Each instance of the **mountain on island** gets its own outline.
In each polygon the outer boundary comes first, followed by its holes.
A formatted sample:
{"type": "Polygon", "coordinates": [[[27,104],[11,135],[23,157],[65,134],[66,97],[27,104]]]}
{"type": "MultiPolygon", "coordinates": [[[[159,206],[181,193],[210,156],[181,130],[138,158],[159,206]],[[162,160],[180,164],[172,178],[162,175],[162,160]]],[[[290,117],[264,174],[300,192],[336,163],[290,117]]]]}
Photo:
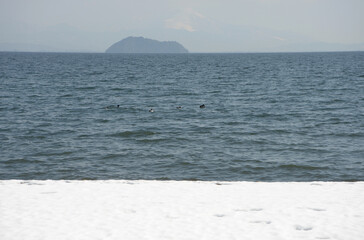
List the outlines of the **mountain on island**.
{"type": "Polygon", "coordinates": [[[110,46],[106,51],[106,53],[188,53],[188,50],[179,43],[174,41],[163,41],[163,42],[142,37],[128,37],[110,46]]]}

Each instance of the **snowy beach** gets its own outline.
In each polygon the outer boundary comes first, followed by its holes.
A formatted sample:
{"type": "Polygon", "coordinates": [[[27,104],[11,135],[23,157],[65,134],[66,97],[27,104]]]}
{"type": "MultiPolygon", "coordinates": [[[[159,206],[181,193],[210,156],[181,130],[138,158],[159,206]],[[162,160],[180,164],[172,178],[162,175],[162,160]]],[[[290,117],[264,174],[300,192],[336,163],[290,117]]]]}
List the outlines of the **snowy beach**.
{"type": "Polygon", "coordinates": [[[77,239],[210,239],[360,239],[364,239],[364,182],[313,182],[291,183],[241,182],[203,182],[181,181],[128,181],[124,180],[92,181],[32,181],[6,180],[0,182],[0,240],[77,239]]]}

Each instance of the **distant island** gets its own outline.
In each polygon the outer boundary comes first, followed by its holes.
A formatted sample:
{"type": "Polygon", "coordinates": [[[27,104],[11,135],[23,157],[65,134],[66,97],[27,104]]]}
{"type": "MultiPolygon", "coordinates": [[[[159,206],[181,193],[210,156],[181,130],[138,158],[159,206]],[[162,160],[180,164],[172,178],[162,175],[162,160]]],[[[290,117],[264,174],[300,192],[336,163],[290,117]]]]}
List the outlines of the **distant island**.
{"type": "Polygon", "coordinates": [[[188,53],[188,50],[179,43],[174,41],[163,41],[163,42],[142,37],[129,37],[115,43],[108,48],[105,52],[108,53],[188,53]]]}

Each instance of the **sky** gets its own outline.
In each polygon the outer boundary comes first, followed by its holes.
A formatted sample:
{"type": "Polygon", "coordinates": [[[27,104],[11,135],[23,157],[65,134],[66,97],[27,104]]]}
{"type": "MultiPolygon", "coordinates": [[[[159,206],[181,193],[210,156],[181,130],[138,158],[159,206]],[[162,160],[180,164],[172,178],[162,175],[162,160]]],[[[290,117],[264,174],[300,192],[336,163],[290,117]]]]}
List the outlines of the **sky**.
{"type": "Polygon", "coordinates": [[[179,0],[71,0],[0,0],[0,48],[22,48],[65,51],[80,51],[103,52],[112,44],[128,36],[142,36],[162,41],[170,40],[179,42],[192,52],[230,52],[271,51],[350,50],[364,50],[364,0],[179,0]]]}

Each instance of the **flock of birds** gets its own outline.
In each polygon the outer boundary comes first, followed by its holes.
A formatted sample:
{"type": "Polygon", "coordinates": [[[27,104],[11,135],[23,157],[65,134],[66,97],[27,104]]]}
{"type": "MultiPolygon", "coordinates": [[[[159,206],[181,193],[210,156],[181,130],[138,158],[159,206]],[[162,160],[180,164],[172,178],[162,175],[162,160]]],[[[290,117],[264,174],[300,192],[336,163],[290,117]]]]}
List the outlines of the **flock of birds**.
{"type": "MultiPolygon", "coordinates": [[[[113,106],[110,106],[106,107],[106,109],[110,109],[115,107],[113,106]]],[[[203,104],[198,107],[202,108],[205,108],[205,104],[203,104]]],[[[182,109],[182,106],[178,106],[175,108],[179,109],[182,109]]],[[[150,112],[154,112],[154,109],[152,108],[148,111],[150,112]]],[[[119,108],[120,106],[121,105],[116,105],[116,108],[119,108]]]]}

